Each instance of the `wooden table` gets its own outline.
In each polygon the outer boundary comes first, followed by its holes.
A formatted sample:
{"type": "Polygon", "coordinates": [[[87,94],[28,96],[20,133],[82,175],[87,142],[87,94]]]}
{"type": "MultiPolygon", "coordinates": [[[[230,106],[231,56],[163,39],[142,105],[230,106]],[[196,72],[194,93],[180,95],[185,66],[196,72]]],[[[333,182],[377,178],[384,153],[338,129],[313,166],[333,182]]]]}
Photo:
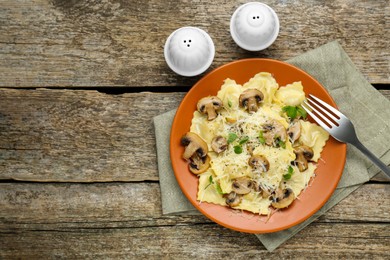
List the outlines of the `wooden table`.
{"type": "Polygon", "coordinates": [[[389,258],[390,216],[389,181],[381,175],[377,176],[301,232],[272,253],[267,252],[254,235],[235,232],[222,227],[201,216],[162,216],[154,132],[152,118],[177,106],[185,93],[201,76],[187,78],[176,75],[166,65],[163,55],[163,46],[170,33],[183,26],[196,26],[206,30],[215,41],[216,55],[210,70],[233,60],[250,57],[262,57],[286,60],[335,39],[339,41],[358,68],[379,92],[390,99],[389,54],[389,1],[340,0],[336,1],[266,1],[279,15],[281,26],[280,35],[272,47],[260,52],[247,52],[237,46],[229,35],[229,19],[234,10],[245,1],[220,0],[216,1],[130,1],[2,0],[0,6],[0,258],[113,258],[187,258],[230,259],[234,257],[255,258],[301,258],[305,257],[332,258],[389,258]]]}

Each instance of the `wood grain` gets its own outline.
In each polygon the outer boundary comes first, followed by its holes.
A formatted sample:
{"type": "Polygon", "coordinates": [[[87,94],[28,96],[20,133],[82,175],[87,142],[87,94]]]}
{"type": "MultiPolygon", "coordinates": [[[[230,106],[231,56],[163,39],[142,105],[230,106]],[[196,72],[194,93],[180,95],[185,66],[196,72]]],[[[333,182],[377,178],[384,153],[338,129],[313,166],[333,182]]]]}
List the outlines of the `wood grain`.
{"type": "MultiPolygon", "coordinates": [[[[63,182],[90,182],[158,180],[157,164],[153,121],[153,117],[177,107],[183,97],[184,93],[137,93],[117,95],[107,95],[96,91],[39,89],[35,90],[0,89],[1,104],[0,109],[0,179],[6,179],[46,182],[50,181],[63,182]]],[[[380,90],[386,97],[390,97],[390,90],[380,90]]]]}
{"type": "MultiPolygon", "coordinates": [[[[0,234],[4,232],[30,230],[64,230],[76,228],[86,229],[109,228],[136,228],[158,226],[194,225],[205,223],[214,223],[202,215],[193,216],[189,215],[162,215],[161,204],[160,188],[158,183],[97,183],[93,184],[55,183],[0,183],[0,234]]],[[[370,222],[386,224],[390,221],[388,210],[390,199],[387,195],[390,190],[389,184],[365,184],[330,210],[317,221],[321,222],[345,223],[360,222],[370,222]]]]}
{"type": "Polygon", "coordinates": [[[390,84],[389,65],[389,51],[390,33],[388,25],[389,1],[368,1],[364,0],[330,1],[266,1],[278,14],[281,26],[279,37],[271,47],[261,52],[248,52],[238,47],[231,38],[229,31],[230,16],[238,6],[247,1],[230,1],[226,0],[210,1],[160,0],[142,1],[124,1],[118,0],[102,1],[90,0],[86,1],[44,0],[27,1],[23,0],[5,0],[1,2],[0,17],[0,87],[108,87],[113,86],[148,87],[173,86],[178,89],[182,86],[191,86],[199,77],[187,78],[176,75],[166,65],[163,54],[163,49],[166,39],[175,29],[185,26],[195,26],[206,30],[213,39],[216,49],[215,58],[210,70],[233,60],[251,57],[261,57],[285,60],[334,40],[338,40],[361,72],[374,84],[390,84]]]}
{"type": "Polygon", "coordinates": [[[328,212],[283,245],[272,254],[268,253],[255,236],[232,231],[222,227],[201,216],[162,216],[158,183],[69,184],[0,183],[0,190],[0,258],[16,257],[29,258],[65,257],[69,258],[88,257],[146,257],[158,258],[165,257],[174,258],[207,256],[230,259],[234,256],[251,257],[283,257],[295,259],[302,256],[308,256],[314,252],[319,257],[369,258],[373,257],[382,258],[388,255],[390,231],[388,224],[390,219],[387,210],[389,203],[389,184],[365,184],[328,212]]]}
{"type": "MultiPolygon", "coordinates": [[[[202,75],[190,78],[178,76],[167,67],[163,54],[165,39],[176,29],[183,26],[195,26],[206,30],[214,40],[216,55],[210,70],[233,60],[252,57],[260,57],[286,60],[333,40],[338,40],[357,67],[372,84],[385,88],[390,84],[390,54],[389,1],[346,0],[326,1],[288,1],[274,0],[266,1],[279,15],[281,30],[276,42],[269,49],[259,52],[247,52],[237,46],[229,35],[229,20],[232,13],[244,0],[189,1],[91,0],[1,0],[0,14],[0,259],[41,259],[52,258],[89,259],[106,258],[155,259],[258,259],[340,258],[345,259],[388,259],[390,247],[389,180],[382,175],[376,176],[272,253],[267,252],[254,235],[236,232],[219,226],[202,215],[162,215],[153,124],[153,117],[176,108],[185,93],[202,75]],[[109,96],[102,91],[119,94],[109,96]]],[[[390,100],[390,89],[379,91],[390,100]]]]}
{"type": "Polygon", "coordinates": [[[268,252],[259,242],[254,235],[235,232],[213,224],[208,225],[176,226],[165,226],[131,229],[127,228],[113,229],[76,229],[64,231],[31,231],[3,233],[0,242],[0,256],[7,258],[88,258],[92,259],[101,258],[162,259],[252,259],[300,259],[304,258],[345,259],[388,259],[389,239],[389,228],[374,223],[357,225],[351,224],[327,223],[314,223],[308,227],[272,253],[268,252]]]}
{"type": "Polygon", "coordinates": [[[9,179],[35,181],[65,181],[69,182],[158,180],[153,117],[175,108],[183,97],[183,93],[163,93],[159,94],[145,93],[125,94],[116,96],[99,93],[95,91],[64,91],[43,89],[35,90],[11,90],[1,89],[0,94],[1,98],[0,115],[0,179],[9,179]]]}

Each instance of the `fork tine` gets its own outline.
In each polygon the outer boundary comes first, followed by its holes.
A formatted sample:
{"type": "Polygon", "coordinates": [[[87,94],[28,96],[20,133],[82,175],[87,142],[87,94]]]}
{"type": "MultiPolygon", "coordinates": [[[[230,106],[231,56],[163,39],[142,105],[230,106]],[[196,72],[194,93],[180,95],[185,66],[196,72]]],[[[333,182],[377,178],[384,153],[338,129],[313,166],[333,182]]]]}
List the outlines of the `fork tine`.
{"type": "Polygon", "coordinates": [[[317,101],[325,107],[341,118],[346,116],[343,115],[343,114],[336,109],[331,106],[325,102],[311,94],[308,95],[313,98],[313,99],[317,101]]]}
{"type": "Polygon", "coordinates": [[[336,125],[326,117],[317,109],[312,106],[305,100],[304,103],[306,105],[313,111],[317,114],[322,118],[322,121],[326,121],[331,127],[335,127],[336,125]]]}
{"type": "Polygon", "coordinates": [[[301,104],[302,108],[314,119],[317,123],[327,131],[331,131],[331,129],[313,113],[307,108],[306,109],[306,105],[308,105],[308,104],[304,102],[304,104],[301,104]]]}
{"type": "MultiPolygon", "coordinates": [[[[322,107],[320,106],[312,100],[311,99],[307,99],[307,101],[308,101],[317,107],[317,110],[319,109],[326,115],[336,122],[340,121],[339,120],[339,119],[335,117],[330,113],[322,107]]],[[[318,114],[318,111],[316,111],[317,112],[318,114]]]]}

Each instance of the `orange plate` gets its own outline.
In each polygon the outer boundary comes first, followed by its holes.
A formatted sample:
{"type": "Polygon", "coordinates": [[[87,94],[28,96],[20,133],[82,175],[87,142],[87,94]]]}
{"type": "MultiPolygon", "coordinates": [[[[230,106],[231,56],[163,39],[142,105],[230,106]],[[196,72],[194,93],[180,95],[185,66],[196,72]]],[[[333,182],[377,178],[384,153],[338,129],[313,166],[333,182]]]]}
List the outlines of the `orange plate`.
{"type": "Polygon", "coordinates": [[[174,172],[179,185],[185,195],[194,206],[206,216],[218,224],[237,231],[252,233],[267,233],[274,232],[289,228],[302,222],[319,210],[329,198],[335,189],[342,174],[346,158],[346,145],[337,141],[331,137],[327,142],[321,155],[316,172],[316,176],[309,187],[300,194],[299,198],[289,208],[276,212],[267,222],[267,216],[260,216],[246,211],[238,212],[223,206],[203,202],[199,203],[196,198],[198,185],[198,177],[191,173],[188,168],[188,163],[181,158],[185,148],[180,145],[180,139],[190,128],[191,122],[198,100],[209,95],[216,95],[226,78],[234,79],[239,84],[243,84],[256,74],[260,72],[268,72],[272,73],[280,87],[298,81],[302,82],[306,95],[311,94],[316,96],[335,107],[335,102],[323,87],[313,78],[305,72],[289,64],[279,61],[268,59],[243,59],[223,65],[211,72],[194,85],[184,98],[179,106],[172,125],[170,140],[170,155],[174,172]]]}

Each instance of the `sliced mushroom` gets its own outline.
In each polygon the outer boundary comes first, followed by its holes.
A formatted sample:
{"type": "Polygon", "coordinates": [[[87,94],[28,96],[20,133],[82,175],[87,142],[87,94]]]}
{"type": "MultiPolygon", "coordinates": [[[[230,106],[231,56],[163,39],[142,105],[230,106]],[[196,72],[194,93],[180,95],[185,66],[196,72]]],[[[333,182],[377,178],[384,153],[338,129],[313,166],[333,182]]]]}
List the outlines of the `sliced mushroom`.
{"type": "Polygon", "coordinates": [[[207,154],[205,157],[201,158],[197,155],[199,154],[195,154],[190,158],[189,169],[190,171],[195,174],[200,174],[206,171],[210,166],[210,158],[207,154]]]}
{"type": "Polygon", "coordinates": [[[276,140],[278,139],[284,142],[286,142],[287,137],[287,133],[286,130],[282,124],[276,120],[268,120],[263,126],[263,136],[265,139],[265,143],[270,146],[276,146],[276,140]]]}
{"type": "Polygon", "coordinates": [[[242,177],[235,179],[232,184],[232,190],[236,193],[241,195],[248,194],[251,190],[253,186],[253,183],[251,179],[247,177],[242,177]]]}
{"type": "Polygon", "coordinates": [[[217,113],[221,108],[222,110],[223,105],[222,101],[216,96],[207,96],[209,97],[205,97],[199,100],[197,104],[197,109],[200,113],[204,114],[208,114],[207,115],[209,121],[214,120],[217,116],[218,115],[217,113]]]}
{"type": "Polygon", "coordinates": [[[293,191],[289,188],[285,188],[287,189],[280,189],[270,198],[272,198],[272,202],[271,205],[275,208],[280,209],[288,207],[294,200],[295,198],[293,191]]]}
{"type": "Polygon", "coordinates": [[[189,160],[195,153],[201,158],[202,158],[206,157],[208,149],[207,143],[199,136],[196,134],[191,132],[187,132],[181,139],[181,145],[186,146],[183,156],[184,159],[189,160]]]}
{"type": "Polygon", "coordinates": [[[313,150],[309,146],[303,145],[296,147],[294,150],[295,153],[302,153],[307,160],[311,160],[313,158],[314,154],[313,150]]]}
{"type": "Polygon", "coordinates": [[[213,150],[215,152],[219,154],[227,149],[228,145],[227,139],[221,136],[217,136],[213,138],[211,142],[211,147],[213,150]]]}
{"type": "Polygon", "coordinates": [[[256,89],[247,89],[241,94],[239,98],[239,102],[240,106],[246,109],[251,113],[256,112],[260,103],[264,98],[264,96],[262,92],[256,89]]]}
{"type": "Polygon", "coordinates": [[[207,144],[201,137],[196,134],[191,132],[187,132],[181,139],[181,144],[186,147],[183,154],[183,158],[189,161],[189,168],[191,172],[195,174],[199,174],[205,172],[209,168],[210,164],[210,158],[207,154],[208,148],[207,144]]]}
{"type": "Polygon", "coordinates": [[[257,192],[259,192],[259,193],[262,197],[263,198],[269,198],[271,194],[271,192],[265,187],[259,183],[255,181],[253,181],[253,190],[257,192]]]}
{"type": "Polygon", "coordinates": [[[261,184],[255,181],[251,182],[253,183],[252,188],[255,192],[259,192],[259,194],[263,195],[263,188],[261,184]]]}
{"type": "Polygon", "coordinates": [[[313,150],[309,147],[305,145],[302,145],[295,148],[294,149],[294,153],[296,154],[296,158],[294,162],[292,163],[297,166],[298,166],[300,172],[301,172],[305,171],[308,167],[308,161],[312,159],[314,155],[314,154],[313,150]]]}
{"type": "Polygon", "coordinates": [[[308,162],[304,157],[302,154],[296,154],[296,158],[293,162],[293,165],[298,166],[298,168],[300,172],[304,172],[308,167],[308,162]]]}
{"type": "Polygon", "coordinates": [[[271,192],[267,189],[262,189],[262,197],[265,198],[269,198],[271,194],[271,192]]]}
{"type": "Polygon", "coordinates": [[[254,155],[248,160],[248,164],[256,171],[261,173],[262,172],[267,172],[269,169],[270,165],[268,159],[261,155],[254,155]]]}
{"type": "Polygon", "coordinates": [[[289,136],[290,141],[292,144],[297,140],[298,140],[301,134],[301,125],[299,121],[300,120],[294,120],[289,127],[287,131],[287,135],[289,136]]]}
{"type": "Polygon", "coordinates": [[[241,196],[236,193],[233,191],[228,194],[224,195],[224,196],[226,199],[226,201],[225,201],[228,206],[233,207],[238,206],[240,204],[241,200],[241,196]]]}

